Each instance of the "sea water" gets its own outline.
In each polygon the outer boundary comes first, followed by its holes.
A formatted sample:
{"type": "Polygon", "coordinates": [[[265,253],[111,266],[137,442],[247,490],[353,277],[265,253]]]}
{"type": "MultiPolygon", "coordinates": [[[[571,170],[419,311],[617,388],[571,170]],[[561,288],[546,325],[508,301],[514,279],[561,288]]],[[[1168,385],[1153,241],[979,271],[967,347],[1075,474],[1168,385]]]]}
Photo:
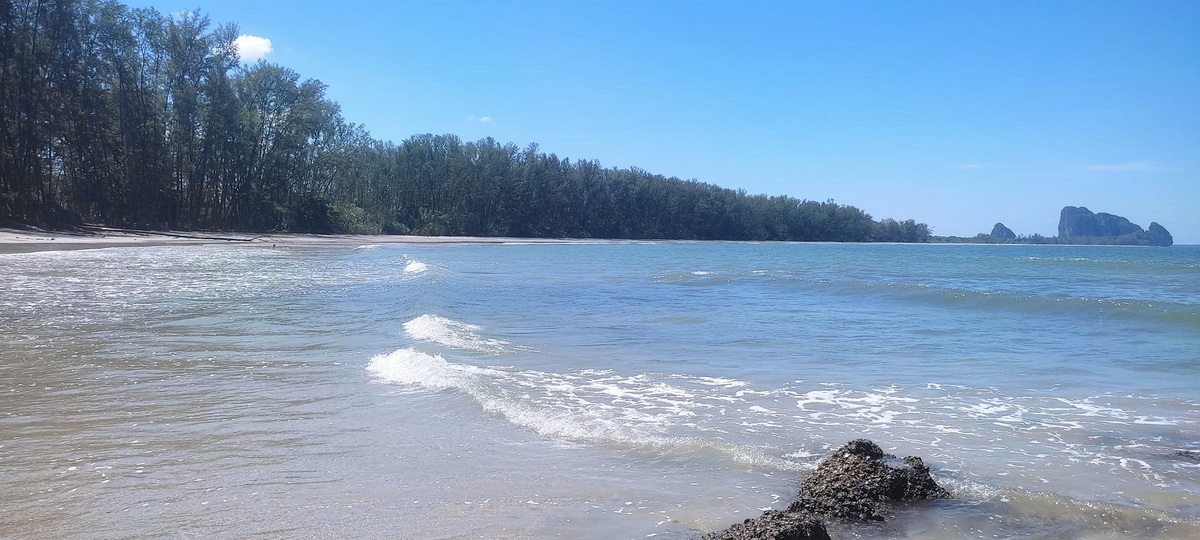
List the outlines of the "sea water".
{"type": "Polygon", "coordinates": [[[590,244],[284,246],[214,245],[123,248],[0,255],[0,536],[11,538],[257,537],[452,538],[691,538],[789,503],[819,460],[849,439],[871,438],[892,454],[921,456],[955,499],[898,507],[884,524],[831,526],[840,538],[1191,538],[1200,536],[1200,248],[606,242],[590,244]]]}

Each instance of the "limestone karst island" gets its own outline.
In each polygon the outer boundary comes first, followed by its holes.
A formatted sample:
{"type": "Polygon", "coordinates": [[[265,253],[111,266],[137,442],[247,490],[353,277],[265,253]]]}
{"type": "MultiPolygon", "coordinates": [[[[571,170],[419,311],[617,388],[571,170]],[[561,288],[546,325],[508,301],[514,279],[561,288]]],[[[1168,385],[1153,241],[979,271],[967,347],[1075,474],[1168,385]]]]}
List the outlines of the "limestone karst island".
{"type": "Polygon", "coordinates": [[[1061,210],[1057,237],[1046,237],[1039,234],[1019,235],[1000,222],[996,223],[990,233],[980,233],[972,238],[933,236],[930,241],[943,242],[1049,244],[1172,246],[1173,242],[1172,235],[1159,223],[1152,221],[1146,230],[1124,217],[1103,212],[1095,213],[1085,207],[1066,206],[1061,210]]]}

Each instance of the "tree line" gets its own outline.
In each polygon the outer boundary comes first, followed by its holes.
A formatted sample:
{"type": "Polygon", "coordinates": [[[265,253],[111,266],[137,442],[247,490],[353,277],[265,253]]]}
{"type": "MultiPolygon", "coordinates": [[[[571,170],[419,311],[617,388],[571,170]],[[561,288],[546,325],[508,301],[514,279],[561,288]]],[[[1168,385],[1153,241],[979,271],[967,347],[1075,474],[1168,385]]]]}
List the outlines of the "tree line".
{"type": "Polygon", "coordinates": [[[373,139],[362,126],[345,121],[320,82],[266,61],[242,65],[235,43],[239,31],[234,24],[213,25],[206,16],[190,11],[167,16],[152,9],[131,9],[113,0],[0,0],[0,222],[64,226],[94,223],[133,228],[189,230],[332,232],[541,237],[924,242],[930,238],[929,226],[914,221],[880,220],[851,205],[750,194],[705,183],[663,176],[635,168],[604,168],[597,161],[560,158],[531,144],[523,148],[489,138],[467,143],[452,135],[417,135],[398,143],[373,139]]]}

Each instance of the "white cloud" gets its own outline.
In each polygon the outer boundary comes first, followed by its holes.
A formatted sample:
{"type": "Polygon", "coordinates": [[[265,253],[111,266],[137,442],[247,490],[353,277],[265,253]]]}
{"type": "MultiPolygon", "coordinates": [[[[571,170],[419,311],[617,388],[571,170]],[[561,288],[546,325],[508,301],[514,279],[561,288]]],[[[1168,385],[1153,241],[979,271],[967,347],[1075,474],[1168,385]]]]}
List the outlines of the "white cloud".
{"type": "Polygon", "coordinates": [[[481,122],[487,123],[492,121],[493,120],[492,118],[487,116],[484,116],[478,119],[481,122]]]}
{"type": "Polygon", "coordinates": [[[242,34],[233,42],[238,50],[241,62],[254,62],[266,57],[269,53],[273,52],[273,48],[269,39],[256,36],[242,34]]]}
{"type": "Polygon", "coordinates": [[[491,122],[494,118],[487,116],[478,117],[472,114],[465,119],[470,122],[478,121],[479,122],[486,123],[491,122]]]}
{"type": "Polygon", "coordinates": [[[1152,161],[1133,161],[1127,162],[1101,164],[1090,164],[1085,166],[1086,170],[1097,171],[1156,171],[1164,169],[1159,163],[1152,161]]]}

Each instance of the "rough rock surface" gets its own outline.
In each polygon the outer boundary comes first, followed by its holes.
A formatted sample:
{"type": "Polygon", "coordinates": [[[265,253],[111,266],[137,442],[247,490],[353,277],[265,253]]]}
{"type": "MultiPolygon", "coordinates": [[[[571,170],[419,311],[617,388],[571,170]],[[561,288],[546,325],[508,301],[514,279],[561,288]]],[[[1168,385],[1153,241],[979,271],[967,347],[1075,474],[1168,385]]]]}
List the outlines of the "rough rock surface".
{"type": "Polygon", "coordinates": [[[814,517],[797,513],[769,510],[757,518],[746,520],[718,533],[711,533],[704,536],[704,540],[831,540],[824,524],[814,517]]]}
{"type": "Polygon", "coordinates": [[[865,439],[857,439],[846,444],[823,462],[812,475],[803,482],[798,500],[788,510],[792,512],[802,512],[822,517],[846,520],[872,521],[883,520],[887,503],[908,500],[920,500],[950,497],[948,493],[933,480],[928,469],[919,457],[907,457],[901,460],[886,454],[874,443],[865,439]]]}
{"type": "Polygon", "coordinates": [[[948,498],[950,494],[935,482],[921,459],[912,456],[901,459],[884,453],[878,445],[865,438],[848,442],[820,464],[814,473],[803,481],[797,500],[784,511],[768,511],[759,517],[747,520],[719,533],[705,535],[706,539],[723,540],[773,539],[819,539],[829,538],[821,519],[850,521],[878,521],[884,519],[889,504],[900,501],[948,498]]]}
{"type": "Polygon", "coordinates": [[[1191,461],[1200,462],[1200,451],[1186,450],[1178,450],[1174,455],[1181,458],[1186,459],[1191,461]]]}
{"type": "Polygon", "coordinates": [[[1014,232],[1003,224],[998,222],[994,226],[990,234],[993,239],[1002,240],[1014,240],[1018,237],[1014,232]]]}

